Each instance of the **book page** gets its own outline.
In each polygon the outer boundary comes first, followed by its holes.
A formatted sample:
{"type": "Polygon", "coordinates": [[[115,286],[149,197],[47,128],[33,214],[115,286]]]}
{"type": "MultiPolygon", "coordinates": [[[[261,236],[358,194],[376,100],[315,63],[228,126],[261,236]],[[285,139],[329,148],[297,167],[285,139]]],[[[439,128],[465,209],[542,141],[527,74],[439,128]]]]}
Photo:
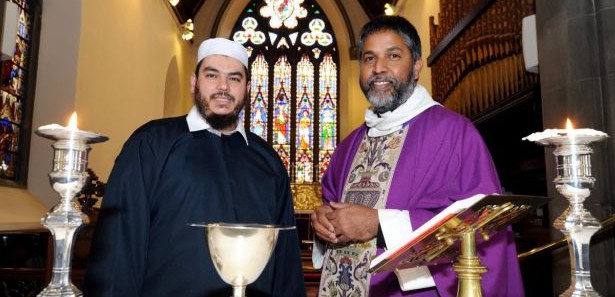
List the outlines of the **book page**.
{"type": "Polygon", "coordinates": [[[396,249],[390,249],[371,260],[370,269],[374,269],[386,264],[386,262],[391,261],[413,246],[425,237],[430,234],[444,223],[453,217],[467,209],[481,200],[487,195],[483,194],[478,194],[468,198],[456,201],[447,207],[424,224],[412,232],[407,242],[407,243],[396,249]]]}

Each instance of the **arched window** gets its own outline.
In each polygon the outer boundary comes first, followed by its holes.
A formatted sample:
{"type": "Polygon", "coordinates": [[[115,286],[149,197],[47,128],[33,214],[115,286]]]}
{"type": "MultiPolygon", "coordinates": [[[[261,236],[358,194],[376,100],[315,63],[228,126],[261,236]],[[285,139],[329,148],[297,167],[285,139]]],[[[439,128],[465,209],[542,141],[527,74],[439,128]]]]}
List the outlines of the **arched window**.
{"type": "Polygon", "coordinates": [[[38,54],[38,41],[40,33],[41,0],[16,0],[6,1],[0,0],[4,2],[0,7],[0,13],[6,13],[7,19],[3,20],[5,26],[14,29],[14,31],[5,28],[5,41],[9,41],[8,52],[2,52],[2,58],[0,62],[0,186],[15,186],[24,187],[27,180],[28,154],[34,97],[34,82],[36,78],[36,62],[38,54]]]}
{"type": "Polygon", "coordinates": [[[233,28],[232,38],[241,43],[248,49],[251,81],[249,101],[244,118],[246,128],[267,140],[279,154],[287,168],[293,183],[298,184],[319,182],[328,165],[338,140],[338,92],[339,58],[336,44],[329,21],[315,0],[252,0],[246,7],[233,28]]]}

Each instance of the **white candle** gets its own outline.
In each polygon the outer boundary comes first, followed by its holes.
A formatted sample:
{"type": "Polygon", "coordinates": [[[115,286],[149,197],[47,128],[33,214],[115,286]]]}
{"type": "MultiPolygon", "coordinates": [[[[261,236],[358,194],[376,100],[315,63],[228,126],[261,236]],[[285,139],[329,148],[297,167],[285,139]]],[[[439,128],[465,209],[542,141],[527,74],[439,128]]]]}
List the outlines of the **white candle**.
{"type": "Polygon", "coordinates": [[[67,126],[63,126],[56,124],[52,124],[41,126],[36,130],[37,134],[46,138],[57,140],[82,140],[86,143],[93,143],[102,142],[108,140],[108,137],[94,132],[80,130],[77,126],[77,116],[76,112],[74,112],[67,126]]]}
{"type": "Polygon", "coordinates": [[[534,142],[549,138],[566,137],[574,141],[575,138],[580,137],[588,136],[601,137],[607,137],[608,135],[604,132],[586,128],[577,129],[573,129],[571,123],[569,119],[567,119],[567,129],[547,129],[542,132],[536,132],[529,135],[521,139],[526,140],[534,142]]]}
{"type": "Polygon", "coordinates": [[[573,136],[571,137],[586,136],[608,136],[606,133],[592,129],[582,128],[584,129],[565,130],[567,129],[547,129],[542,132],[536,132],[529,135],[521,139],[523,140],[534,141],[538,141],[546,138],[563,137],[568,137],[573,136]]]}
{"type": "Polygon", "coordinates": [[[67,174],[71,175],[70,174],[70,170],[71,172],[74,168],[75,148],[75,134],[77,130],[78,132],[77,123],[77,113],[73,112],[69,121],[69,123],[67,127],[66,127],[69,131],[70,134],[69,139],[69,146],[67,168],[69,172],[67,174]]]}
{"type": "MultiPolygon", "coordinates": [[[[579,167],[578,152],[576,144],[570,147],[570,167],[571,175],[573,179],[575,185],[577,184],[578,180],[579,167]]],[[[568,117],[566,123],[566,130],[567,136],[571,144],[572,143],[576,143],[575,139],[576,135],[572,123],[568,117]]]]}

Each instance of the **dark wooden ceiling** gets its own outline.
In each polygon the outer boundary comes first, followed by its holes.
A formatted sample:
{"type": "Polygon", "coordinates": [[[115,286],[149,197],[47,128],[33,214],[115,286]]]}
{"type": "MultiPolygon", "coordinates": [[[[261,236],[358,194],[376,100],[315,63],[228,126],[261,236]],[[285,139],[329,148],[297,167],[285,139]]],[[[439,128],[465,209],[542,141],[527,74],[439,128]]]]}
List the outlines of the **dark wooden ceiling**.
{"type": "MultiPolygon", "coordinates": [[[[180,23],[184,23],[187,19],[193,19],[203,5],[207,0],[180,0],[179,2],[173,9],[180,23]]],[[[362,7],[365,11],[367,15],[370,19],[376,16],[380,15],[384,13],[384,4],[389,3],[395,5],[397,2],[397,0],[358,0],[362,7]]]]}
{"type": "Polygon", "coordinates": [[[174,11],[180,23],[184,23],[187,19],[193,19],[198,12],[201,7],[206,0],[180,0],[178,4],[174,7],[174,11]]]}

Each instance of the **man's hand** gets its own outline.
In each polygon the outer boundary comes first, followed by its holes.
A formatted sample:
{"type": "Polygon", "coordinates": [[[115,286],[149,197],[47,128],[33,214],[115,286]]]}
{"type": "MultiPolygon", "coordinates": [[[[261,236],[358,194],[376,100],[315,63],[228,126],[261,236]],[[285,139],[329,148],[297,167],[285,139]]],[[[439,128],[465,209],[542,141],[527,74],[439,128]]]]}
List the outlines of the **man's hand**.
{"type": "Polygon", "coordinates": [[[312,225],[318,237],[327,242],[338,244],[345,244],[351,242],[364,242],[376,237],[379,223],[377,210],[375,209],[355,204],[341,203],[332,202],[328,205],[324,205],[316,209],[311,217],[312,225]]]}
{"type": "Polygon", "coordinates": [[[323,204],[323,205],[315,209],[311,216],[311,224],[313,229],[318,237],[325,242],[336,243],[337,239],[336,238],[335,231],[334,227],[328,219],[326,214],[332,212],[333,208],[328,204],[323,204]]]}

